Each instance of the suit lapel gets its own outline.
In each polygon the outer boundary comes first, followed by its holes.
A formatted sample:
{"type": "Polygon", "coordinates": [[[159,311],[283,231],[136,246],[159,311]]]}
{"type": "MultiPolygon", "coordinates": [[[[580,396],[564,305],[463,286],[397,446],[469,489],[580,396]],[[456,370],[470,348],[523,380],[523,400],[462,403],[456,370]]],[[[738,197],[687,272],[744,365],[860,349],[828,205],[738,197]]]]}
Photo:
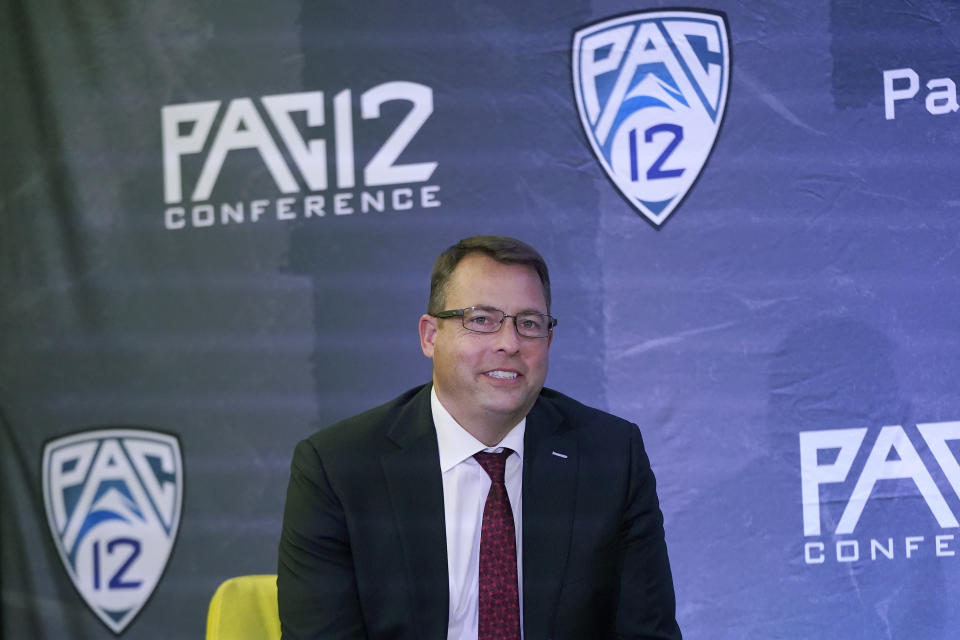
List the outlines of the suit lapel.
{"type": "Polygon", "coordinates": [[[540,397],[528,416],[524,444],[523,479],[523,586],[524,630],[526,638],[545,638],[549,636],[567,560],[574,513],[579,462],[576,439],[559,429],[564,418],[549,402],[540,397]]]}
{"type": "Polygon", "coordinates": [[[382,456],[381,460],[406,563],[410,591],[413,595],[413,615],[417,628],[416,637],[430,640],[446,638],[449,603],[449,594],[442,481],[437,441],[430,408],[430,385],[426,385],[402,411],[387,435],[397,445],[397,449],[382,456]]]}

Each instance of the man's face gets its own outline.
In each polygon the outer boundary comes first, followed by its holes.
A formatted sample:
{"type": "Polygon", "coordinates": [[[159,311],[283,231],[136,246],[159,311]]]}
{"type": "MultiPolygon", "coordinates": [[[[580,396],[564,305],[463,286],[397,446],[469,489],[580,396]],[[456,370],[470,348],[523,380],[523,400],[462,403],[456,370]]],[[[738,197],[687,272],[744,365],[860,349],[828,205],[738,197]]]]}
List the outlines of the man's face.
{"type": "MultiPolygon", "coordinates": [[[[433,379],[438,398],[455,419],[466,429],[508,429],[520,421],[529,412],[545,381],[551,337],[529,338],[518,335],[512,318],[505,318],[499,332],[489,334],[470,331],[464,328],[460,317],[438,319],[425,314],[420,320],[421,345],[425,355],[433,359],[433,379]]],[[[481,253],[468,255],[459,262],[448,283],[444,306],[447,310],[478,306],[492,307],[511,315],[526,311],[548,313],[540,279],[535,270],[529,266],[501,264],[481,253]]]]}

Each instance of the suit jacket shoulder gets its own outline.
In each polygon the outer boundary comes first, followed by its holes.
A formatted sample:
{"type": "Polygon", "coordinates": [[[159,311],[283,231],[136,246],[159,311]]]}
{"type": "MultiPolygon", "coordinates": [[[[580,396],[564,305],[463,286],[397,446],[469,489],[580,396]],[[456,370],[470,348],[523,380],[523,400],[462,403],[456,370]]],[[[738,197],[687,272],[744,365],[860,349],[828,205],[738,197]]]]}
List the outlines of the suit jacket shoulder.
{"type": "Polygon", "coordinates": [[[558,435],[573,439],[585,454],[608,456],[618,459],[623,458],[623,452],[634,444],[639,443],[642,450],[642,440],[639,428],[636,424],[607,412],[591,407],[555,390],[544,388],[528,418],[528,428],[533,427],[535,436],[553,431],[558,435]]]}
{"type": "Polygon", "coordinates": [[[432,417],[430,413],[430,393],[431,385],[428,383],[411,389],[381,405],[335,423],[316,432],[306,440],[319,451],[339,451],[351,448],[367,449],[382,446],[384,437],[402,446],[412,438],[425,435],[432,429],[432,417]]]}
{"type": "Polygon", "coordinates": [[[574,428],[598,425],[610,425],[603,428],[628,429],[636,429],[636,425],[624,419],[609,413],[584,404],[560,392],[545,387],[541,392],[539,400],[544,403],[548,404],[571,422],[570,427],[574,428]]]}
{"type": "Polygon", "coordinates": [[[365,637],[407,640],[445,638],[448,597],[443,519],[443,497],[438,447],[430,409],[430,385],[425,385],[406,392],[390,402],[320,430],[297,445],[292,464],[279,554],[278,581],[281,623],[284,639],[365,637]]]}

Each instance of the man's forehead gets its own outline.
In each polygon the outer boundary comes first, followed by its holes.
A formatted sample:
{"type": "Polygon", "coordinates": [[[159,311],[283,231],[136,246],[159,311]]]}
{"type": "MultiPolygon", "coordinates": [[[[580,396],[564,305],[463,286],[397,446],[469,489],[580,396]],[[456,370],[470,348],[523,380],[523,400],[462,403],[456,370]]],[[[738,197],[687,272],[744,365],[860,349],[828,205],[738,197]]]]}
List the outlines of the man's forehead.
{"type": "Polygon", "coordinates": [[[539,282],[539,276],[533,266],[525,263],[511,263],[499,261],[481,252],[473,252],[463,257],[453,270],[452,275],[455,279],[458,274],[485,275],[492,277],[497,277],[509,272],[519,277],[530,274],[539,282]]]}
{"type": "Polygon", "coordinates": [[[447,307],[479,306],[503,310],[509,313],[515,313],[527,311],[545,313],[547,308],[541,281],[535,269],[529,265],[501,263],[481,254],[471,254],[462,260],[452,274],[446,300],[447,307]]]}
{"type": "Polygon", "coordinates": [[[535,284],[537,289],[542,289],[542,284],[536,271],[531,265],[512,263],[505,263],[497,261],[485,255],[475,253],[467,256],[458,263],[451,276],[451,284],[460,287],[495,287],[506,284],[535,284]]]}

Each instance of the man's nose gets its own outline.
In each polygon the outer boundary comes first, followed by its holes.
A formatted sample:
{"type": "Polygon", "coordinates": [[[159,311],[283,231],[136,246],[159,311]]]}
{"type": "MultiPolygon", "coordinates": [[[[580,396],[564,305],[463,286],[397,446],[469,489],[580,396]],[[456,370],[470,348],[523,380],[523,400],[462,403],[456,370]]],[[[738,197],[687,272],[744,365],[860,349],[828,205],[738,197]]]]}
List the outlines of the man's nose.
{"type": "Polygon", "coordinates": [[[521,340],[516,327],[516,317],[508,316],[503,319],[502,325],[496,335],[496,349],[503,350],[511,353],[519,351],[521,340]]]}

